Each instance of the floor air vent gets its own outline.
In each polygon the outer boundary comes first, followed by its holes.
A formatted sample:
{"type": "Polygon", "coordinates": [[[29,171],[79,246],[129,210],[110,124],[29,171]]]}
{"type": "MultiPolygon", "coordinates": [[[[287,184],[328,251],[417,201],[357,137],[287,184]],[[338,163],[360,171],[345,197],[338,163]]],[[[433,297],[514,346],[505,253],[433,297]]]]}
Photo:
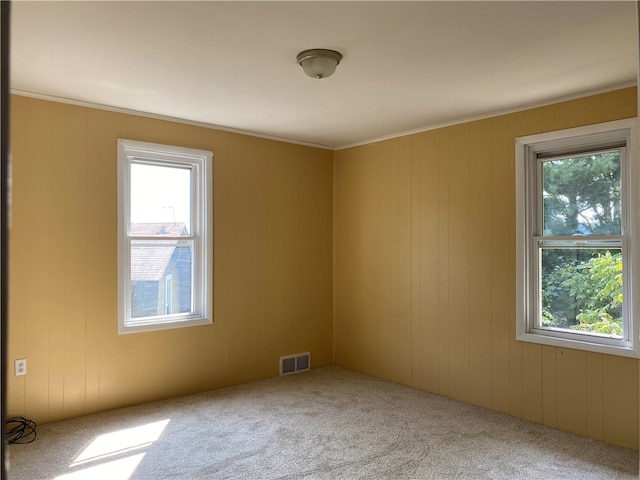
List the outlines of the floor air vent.
{"type": "Polygon", "coordinates": [[[286,375],[310,370],[310,353],[310,352],[287,356],[280,357],[280,375],[286,375]]]}

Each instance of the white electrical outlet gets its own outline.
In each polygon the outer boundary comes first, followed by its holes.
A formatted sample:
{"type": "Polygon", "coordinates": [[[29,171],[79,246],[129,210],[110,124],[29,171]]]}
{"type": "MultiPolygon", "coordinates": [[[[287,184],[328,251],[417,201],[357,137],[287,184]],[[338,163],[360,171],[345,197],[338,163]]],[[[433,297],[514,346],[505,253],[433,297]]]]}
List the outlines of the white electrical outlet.
{"type": "Polygon", "coordinates": [[[15,376],[26,375],[27,371],[27,362],[26,358],[21,358],[23,359],[16,359],[15,362],[15,376]]]}

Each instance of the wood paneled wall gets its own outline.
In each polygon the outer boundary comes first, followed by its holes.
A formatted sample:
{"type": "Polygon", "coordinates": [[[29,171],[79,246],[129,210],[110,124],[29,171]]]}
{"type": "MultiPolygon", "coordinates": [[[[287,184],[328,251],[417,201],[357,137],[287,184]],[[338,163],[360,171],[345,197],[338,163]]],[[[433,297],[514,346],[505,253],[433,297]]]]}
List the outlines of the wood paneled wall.
{"type": "Polygon", "coordinates": [[[615,444],[638,449],[638,360],[524,343],[515,342],[515,286],[514,137],[636,116],[635,88],[600,95],[344,150],[335,153],[176,123],[15,96],[11,97],[12,207],[10,257],[8,413],[43,422],[277,375],[277,358],[283,355],[311,350],[314,368],[335,362],[346,367],[615,444]],[[126,138],[214,151],[214,325],[117,336],[116,243],[116,138],[126,138]],[[28,359],[28,376],[13,377],[13,358],[28,359]],[[332,269],[332,237],[336,252],[332,269]]]}
{"type": "Polygon", "coordinates": [[[515,137],[636,116],[636,88],[631,88],[338,151],[335,156],[335,362],[342,366],[625,447],[638,449],[638,360],[515,341],[515,137]]]}
{"type": "Polygon", "coordinates": [[[313,368],[333,363],[332,207],[333,152],[175,123],[28,98],[11,96],[12,195],[10,245],[8,414],[26,416],[40,423],[277,375],[279,356],[310,351],[313,368]],[[123,335],[117,335],[116,138],[123,138],[209,150],[214,152],[214,325],[123,335]],[[27,357],[28,375],[13,376],[13,359],[27,357]]]}

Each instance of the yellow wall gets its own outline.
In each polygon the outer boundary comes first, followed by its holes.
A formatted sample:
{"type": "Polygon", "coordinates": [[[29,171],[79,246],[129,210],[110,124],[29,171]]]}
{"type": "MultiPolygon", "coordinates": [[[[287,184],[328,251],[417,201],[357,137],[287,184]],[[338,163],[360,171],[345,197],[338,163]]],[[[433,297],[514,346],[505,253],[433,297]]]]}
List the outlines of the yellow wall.
{"type": "Polygon", "coordinates": [[[313,368],[336,361],[339,365],[608,442],[638,448],[638,360],[515,342],[515,286],[514,137],[635,116],[635,88],[596,96],[339,151],[332,152],[153,119],[12,96],[12,120],[13,194],[10,260],[8,413],[43,422],[277,375],[277,360],[280,355],[311,351],[313,368]],[[125,138],[214,151],[214,282],[215,324],[207,326],[117,336],[116,297],[116,138],[125,138]],[[28,358],[28,375],[14,378],[11,363],[22,356],[28,358]]]}
{"type": "Polygon", "coordinates": [[[8,415],[23,415],[41,423],[88,413],[277,375],[279,356],[310,351],[313,368],[333,363],[332,206],[333,152],[158,120],[14,96],[11,100],[11,147],[13,166],[10,251],[8,415]],[[117,335],[116,192],[116,138],[124,138],[214,151],[214,325],[126,335],[117,335]],[[28,375],[13,377],[13,359],[27,357],[28,375]]]}
{"type": "Polygon", "coordinates": [[[590,437],[631,448],[638,449],[638,360],[515,341],[515,216],[514,137],[636,116],[636,88],[632,88],[339,151],[335,155],[335,359],[339,365],[590,437]]]}

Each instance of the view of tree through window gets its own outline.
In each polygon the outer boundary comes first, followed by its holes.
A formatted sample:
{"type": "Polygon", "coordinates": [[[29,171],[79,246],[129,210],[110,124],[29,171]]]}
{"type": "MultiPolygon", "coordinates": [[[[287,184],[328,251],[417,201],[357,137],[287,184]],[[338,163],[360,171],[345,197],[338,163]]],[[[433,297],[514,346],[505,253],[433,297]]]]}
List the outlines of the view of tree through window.
{"type": "Polygon", "coordinates": [[[622,218],[621,158],[619,150],[581,155],[579,156],[542,161],[542,236],[551,240],[541,244],[540,262],[542,326],[623,337],[622,313],[622,248],[616,245],[621,234],[622,218]]]}

